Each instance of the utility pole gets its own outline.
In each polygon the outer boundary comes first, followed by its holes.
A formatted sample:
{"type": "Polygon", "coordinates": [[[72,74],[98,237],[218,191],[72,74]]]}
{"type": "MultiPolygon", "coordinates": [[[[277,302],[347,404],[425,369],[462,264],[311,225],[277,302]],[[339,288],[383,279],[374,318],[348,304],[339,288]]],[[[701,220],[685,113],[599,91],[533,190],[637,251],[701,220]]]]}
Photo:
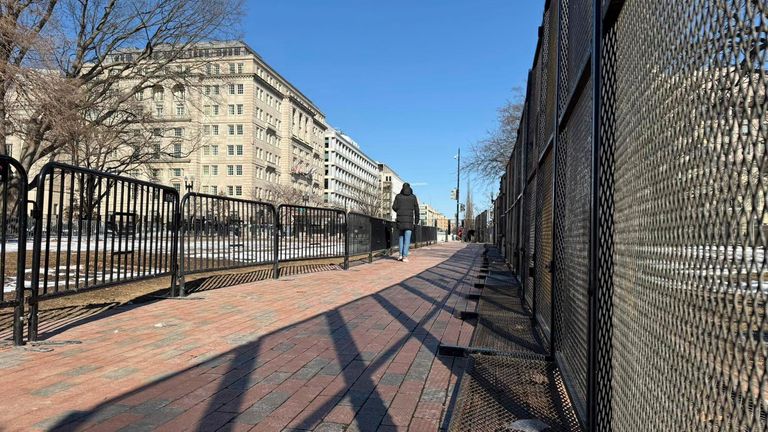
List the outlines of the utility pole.
{"type": "Polygon", "coordinates": [[[458,238],[459,221],[459,217],[460,195],[459,191],[460,181],[460,147],[457,154],[457,177],[456,200],[456,225],[455,225],[457,232],[457,236],[458,238]]]}

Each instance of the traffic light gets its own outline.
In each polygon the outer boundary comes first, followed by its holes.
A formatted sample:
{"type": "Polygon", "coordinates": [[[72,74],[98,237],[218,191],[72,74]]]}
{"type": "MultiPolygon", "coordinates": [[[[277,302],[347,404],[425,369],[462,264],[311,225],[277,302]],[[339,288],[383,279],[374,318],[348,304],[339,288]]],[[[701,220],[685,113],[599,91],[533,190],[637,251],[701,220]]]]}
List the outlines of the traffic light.
{"type": "Polygon", "coordinates": [[[460,204],[460,211],[465,211],[465,204],[460,204]]]}
{"type": "Polygon", "coordinates": [[[452,189],[451,192],[450,198],[451,200],[455,200],[457,199],[456,194],[457,196],[456,189],[452,189]]]}

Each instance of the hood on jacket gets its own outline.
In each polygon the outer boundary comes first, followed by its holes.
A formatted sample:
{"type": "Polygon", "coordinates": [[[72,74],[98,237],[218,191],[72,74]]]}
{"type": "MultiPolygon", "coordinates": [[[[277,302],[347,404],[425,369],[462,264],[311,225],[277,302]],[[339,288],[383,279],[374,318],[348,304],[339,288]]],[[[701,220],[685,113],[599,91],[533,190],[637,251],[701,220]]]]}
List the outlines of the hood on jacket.
{"type": "Polygon", "coordinates": [[[413,193],[412,189],[409,183],[404,183],[400,193],[407,196],[410,195],[414,194],[413,193]]]}

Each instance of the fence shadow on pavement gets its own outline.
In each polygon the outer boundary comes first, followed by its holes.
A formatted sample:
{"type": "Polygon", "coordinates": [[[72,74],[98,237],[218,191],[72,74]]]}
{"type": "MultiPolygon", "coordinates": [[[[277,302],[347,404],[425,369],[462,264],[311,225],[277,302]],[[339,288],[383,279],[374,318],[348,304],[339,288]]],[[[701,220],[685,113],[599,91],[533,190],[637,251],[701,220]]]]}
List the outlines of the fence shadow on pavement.
{"type": "MultiPolygon", "coordinates": [[[[133,427],[159,428],[163,430],[233,430],[237,423],[255,424],[283,419],[282,425],[275,423],[275,431],[287,427],[311,429],[320,424],[330,412],[341,407],[350,407],[360,430],[376,430],[380,424],[393,424],[392,388],[404,382],[404,376],[385,373],[384,369],[408,346],[411,351],[417,345],[413,358],[415,379],[425,382],[431,369],[439,363],[451,372],[455,358],[436,353],[441,339],[431,333],[444,331],[444,321],[437,322],[441,313],[450,313],[449,298],[462,297],[456,290],[472,271],[472,264],[479,255],[478,248],[469,247],[457,251],[431,251],[430,255],[445,260],[425,271],[372,294],[253,339],[244,338],[236,348],[137,388],[86,411],[71,412],[48,423],[51,430],[82,430],[123,414],[137,414],[143,416],[133,427]],[[389,338],[386,342],[376,339],[382,351],[366,351],[371,345],[362,346],[356,332],[359,326],[373,322],[372,307],[378,307],[379,315],[398,325],[396,334],[380,334],[389,338]],[[286,352],[307,362],[294,372],[281,372],[277,359],[286,352]],[[303,413],[289,420],[272,414],[293,410],[303,413]],[[435,284],[430,275],[441,275],[441,281],[435,284]],[[415,305],[426,310],[407,311],[415,305]],[[334,356],[322,356],[329,348],[334,356]]],[[[441,397],[447,407],[451,392],[447,387],[441,397]]]]}

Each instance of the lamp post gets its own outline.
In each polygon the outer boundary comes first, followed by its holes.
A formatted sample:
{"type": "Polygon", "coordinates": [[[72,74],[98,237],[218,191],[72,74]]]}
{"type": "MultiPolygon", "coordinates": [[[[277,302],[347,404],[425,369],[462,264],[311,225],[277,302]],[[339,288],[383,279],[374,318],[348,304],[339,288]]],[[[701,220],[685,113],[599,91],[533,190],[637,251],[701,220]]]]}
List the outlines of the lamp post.
{"type": "Polygon", "coordinates": [[[457,236],[458,238],[459,220],[460,194],[459,192],[460,178],[460,147],[456,156],[457,162],[457,176],[456,199],[456,225],[455,225],[457,232],[457,236]]]}
{"type": "Polygon", "coordinates": [[[184,177],[185,187],[188,193],[191,192],[194,187],[194,177],[192,176],[186,176],[184,177]]]}

